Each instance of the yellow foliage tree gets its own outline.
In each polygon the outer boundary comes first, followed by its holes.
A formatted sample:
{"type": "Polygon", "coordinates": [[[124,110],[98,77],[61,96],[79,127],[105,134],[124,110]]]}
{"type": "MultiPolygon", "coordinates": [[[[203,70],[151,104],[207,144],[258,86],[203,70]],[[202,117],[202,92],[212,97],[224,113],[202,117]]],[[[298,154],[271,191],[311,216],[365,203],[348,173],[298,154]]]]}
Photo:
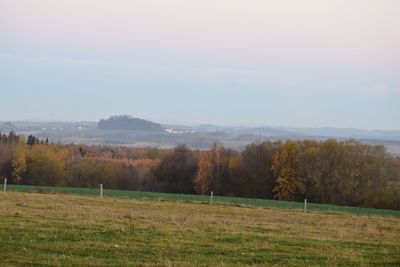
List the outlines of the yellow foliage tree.
{"type": "Polygon", "coordinates": [[[298,199],[301,195],[305,193],[306,189],[304,181],[298,174],[298,163],[299,147],[295,142],[291,141],[287,141],[282,147],[281,151],[275,154],[273,158],[273,162],[271,168],[273,173],[276,178],[276,185],[273,190],[274,194],[274,198],[281,200],[288,200],[290,201],[298,199]]]}
{"type": "Polygon", "coordinates": [[[26,147],[23,138],[19,138],[15,153],[15,156],[11,163],[12,167],[12,175],[15,183],[21,183],[23,176],[25,173],[27,169],[26,154],[26,147]]]}
{"type": "Polygon", "coordinates": [[[47,185],[56,186],[63,185],[65,172],[64,167],[65,167],[64,163],[50,147],[46,145],[40,144],[32,146],[27,157],[27,167],[26,178],[25,182],[28,184],[37,185],[47,185]]]}

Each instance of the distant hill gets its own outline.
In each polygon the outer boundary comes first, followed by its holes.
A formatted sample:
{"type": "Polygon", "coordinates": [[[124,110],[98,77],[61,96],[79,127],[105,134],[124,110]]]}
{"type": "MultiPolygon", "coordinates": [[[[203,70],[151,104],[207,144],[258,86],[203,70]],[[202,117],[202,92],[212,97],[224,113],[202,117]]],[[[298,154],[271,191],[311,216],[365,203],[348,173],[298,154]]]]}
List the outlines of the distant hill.
{"type": "Polygon", "coordinates": [[[352,128],[336,128],[332,127],[310,128],[303,128],[283,127],[277,128],[286,131],[295,132],[313,137],[322,137],[342,139],[345,138],[349,139],[366,140],[381,140],[400,141],[400,131],[378,130],[371,130],[352,128]]]}
{"type": "Polygon", "coordinates": [[[1,125],[0,126],[0,132],[6,132],[15,131],[17,127],[10,122],[7,122],[1,125]]]}
{"type": "Polygon", "coordinates": [[[297,133],[299,132],[289,131],[285,130],[271,127],[260,127],[256,128],[247,128],[235,130],[234,133],[237,135],[254,135],[268,137],[279,137],[284,139],[285,138],[300,139],[304,137],[304,135],[297,133]]]}
{"type": "Polygon", "coordinates": [[[163,131],[161,124],[156,123],[142,119],[136,118],[126,115],[121,115],[117,116],[113,116],[108,119],[104,119],[100,120],[97,126],[98,129],[113,130],[122,130],[143,131],[152,131],[159,132],[163,131]]]}

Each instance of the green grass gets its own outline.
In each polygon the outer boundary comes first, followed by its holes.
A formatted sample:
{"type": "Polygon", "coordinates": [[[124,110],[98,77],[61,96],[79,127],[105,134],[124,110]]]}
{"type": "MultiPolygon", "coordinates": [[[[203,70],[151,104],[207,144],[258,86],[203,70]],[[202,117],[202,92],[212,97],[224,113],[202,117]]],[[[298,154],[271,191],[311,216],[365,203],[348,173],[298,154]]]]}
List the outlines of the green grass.
{"type": "MultiPolygon", "coordinates": [[[[183,194],[178,194],[160,193],[136,191],[116,190],[105,189],[102,195],[109,197],[125,197],[135,199],[161,199],[182,201],[203,202],[209,202],[210,196],[183,194]]],[[[304,202],[298,202],[282,201],[262,199],[255,199],[232,197],[226,197],[214,196],[213,200],[214,202],[227,203],[239,205],[246,205],[260,207],[266,207],[282,209],[304,210],[304,202]]],[[[330,212],[342,212],[359,215],[366,215],[389,216],[400,218],[400,211],[380,209],[340,206],[312,203],[307,203],[307,211],[330,212]]],[[[38,191],[57,193],[64,193],[91,196],[99,196],[99,189],[91,188],[52,187],[46,186],[9,185],[8,185],[6,190],[19,192],[38,191]]],[[[3,191],[3,185],[1,185],[0,190],[3,191]]]]}
{"type": "Polygon", "coordinates": [[[367,216],[358,216],[340,213],[301,212],[296,210],[227,205],[217,203],[213,205],[185,202],[69,195],[10,192],[4,193],[0,192],[0,266],[213,266],[336,266],[366,266],[373,265],[400,266],[400,219],[391,217],[367,216]]]}

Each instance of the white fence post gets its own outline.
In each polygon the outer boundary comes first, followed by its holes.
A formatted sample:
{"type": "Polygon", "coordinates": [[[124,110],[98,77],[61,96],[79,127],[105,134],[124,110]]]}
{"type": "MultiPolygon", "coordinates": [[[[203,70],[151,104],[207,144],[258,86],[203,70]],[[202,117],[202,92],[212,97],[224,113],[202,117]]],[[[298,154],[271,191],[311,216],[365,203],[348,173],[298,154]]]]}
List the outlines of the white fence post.
{"type": "Polygon", "coordinates": [[[7,184],[7,178],[5,178],[4,181],[4,187],[3,188],[4,192],[6,192],[7,184]]]}
{"type": "Polygon", "coordinates": [[[104,185],[100,184],[100,197],[103,197],[103,186],[104,185]]]}
{"type": "Polygon", "coordinates": [[[304,199],[304,212],[307,212],[307,199],[304,199]]]}
{"type": "Polygon", "coordinates": [[[210,203],[208,204],[212,204],[213,198],[213,191],[211,191],[210,199],[210,203]]]}

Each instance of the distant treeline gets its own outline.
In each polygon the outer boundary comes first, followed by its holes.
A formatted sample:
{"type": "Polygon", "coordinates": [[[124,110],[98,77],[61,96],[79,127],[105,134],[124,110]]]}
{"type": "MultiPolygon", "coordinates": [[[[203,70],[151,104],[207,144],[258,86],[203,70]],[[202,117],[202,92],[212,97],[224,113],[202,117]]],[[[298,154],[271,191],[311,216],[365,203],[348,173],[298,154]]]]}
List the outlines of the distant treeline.
{"type": "Polygon", "coordinates": [[[111,189],[141,190],[174,193],[207,194],[213,191],[214,195],[301,201],[305,198],[312,202],[341,205],[346,205],[393,209],[400,209],[400,158],[391,157],[382,146],[371,146],[354,141],[340,142],[333,140],[321,141],[307,140],[301,141],[269,142],[250,144],[241,152],[227,149],[216,143],[207,151],[192,150],[183,144],[173,149],[163,149],[147,148],[143,149],[120,147],[73,145],[50,145],[47,140],[40,140],[32,136],[25,139],[12,133],[0,136],[0,177],[7,177],[10,182],[16,184],[84,187],[98,187],[100,183],[111,189]]]}

